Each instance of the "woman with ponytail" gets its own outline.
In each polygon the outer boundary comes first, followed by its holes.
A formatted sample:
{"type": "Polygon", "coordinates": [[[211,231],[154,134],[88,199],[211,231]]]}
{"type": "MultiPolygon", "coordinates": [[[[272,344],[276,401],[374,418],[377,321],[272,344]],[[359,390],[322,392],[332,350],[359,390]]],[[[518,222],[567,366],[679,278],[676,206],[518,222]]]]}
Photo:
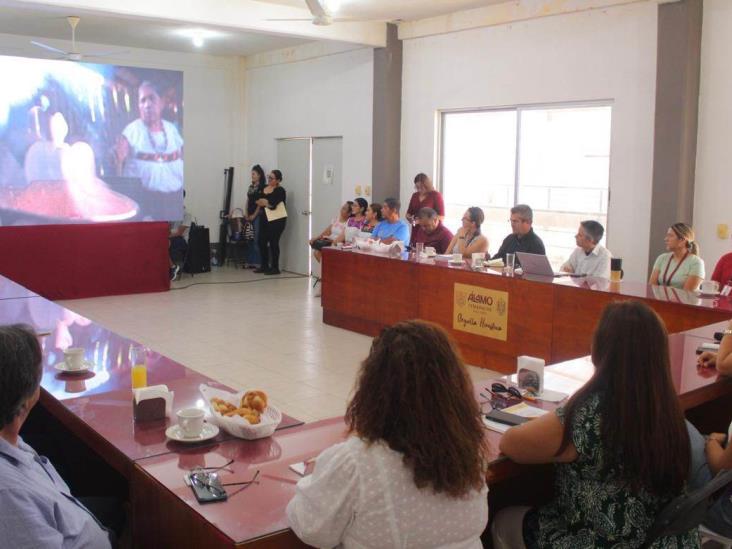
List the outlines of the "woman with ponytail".
{"type": "Polygon", "coordinates": [[[699,247],[695,240],[695,235],[692,227],[684,223],[674,223],[668,230],[664,241],[668,252],[657,256],[649,282],[653,285],[669,286],[680,289],[691,291],[697,290],[705,275],[704,261],[699,257],[699,247]]]}

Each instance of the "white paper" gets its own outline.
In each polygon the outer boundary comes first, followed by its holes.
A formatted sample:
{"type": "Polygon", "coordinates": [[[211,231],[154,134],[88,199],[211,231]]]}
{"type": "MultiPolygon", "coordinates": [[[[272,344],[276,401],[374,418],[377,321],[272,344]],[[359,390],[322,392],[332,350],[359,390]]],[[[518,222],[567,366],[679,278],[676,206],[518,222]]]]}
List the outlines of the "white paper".
{"type": "Polygon", "coordinates": [[[293,464],[289,465],[289,467],[292,471],[301,476],[306,476],[306,472],[308,464],[304,462],[298,462],[293,464]]]}

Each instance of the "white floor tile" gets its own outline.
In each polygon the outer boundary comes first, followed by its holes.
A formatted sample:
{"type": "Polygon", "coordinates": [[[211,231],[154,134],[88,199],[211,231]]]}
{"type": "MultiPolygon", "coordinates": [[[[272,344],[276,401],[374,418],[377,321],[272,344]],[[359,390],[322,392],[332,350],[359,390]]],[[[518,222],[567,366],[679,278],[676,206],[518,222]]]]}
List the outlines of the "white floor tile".
{"type": "MultiPolygon", "coordinates": [[[[191,278],[187,275],[173,284],[174,290],[164,293],[106,297],[60,302],[65,306],[119,333],[132,338],[195,370],[237,389],[264,389],[271,401],[283,411],[304,421],[312,421],[344,414],[361,363],[370,350],[372,338],[323,324],[320,300],[313,297],[309,279],[286,274],[282,277],[265,277],[243,269],[221,268],[191,278]]],[[[469,366],[472,380],[488,380],[500,374],[469,366]]]]}

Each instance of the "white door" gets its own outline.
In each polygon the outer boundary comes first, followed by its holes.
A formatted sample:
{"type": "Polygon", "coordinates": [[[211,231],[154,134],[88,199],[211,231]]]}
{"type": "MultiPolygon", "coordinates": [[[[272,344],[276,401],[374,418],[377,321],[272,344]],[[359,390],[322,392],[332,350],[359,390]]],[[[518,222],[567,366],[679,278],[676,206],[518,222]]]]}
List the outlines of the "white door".
{"type": "MultiPolygon", "coordinates": [[[[312,232],[315,236],[331,224],[332,220],[338,217],[340,208],[343,204],[342,181],[342,137],[329,137],[325,138],[313,138],[312,155],[312,232]]],[[[313,274],[320,276],[319,265],[313,262],[313,274]]]]}
{"type": "Polygon", "coordinates": [[[287,205],[288,219],[281,243],[281,249],[280,268],[297,274],[309,275],[309,248],[308,243],[310,236],[310,186],[311,164],[311,139],[277,139],[277,167],[283,174],[282,184],[287,193],[287,205]]]}

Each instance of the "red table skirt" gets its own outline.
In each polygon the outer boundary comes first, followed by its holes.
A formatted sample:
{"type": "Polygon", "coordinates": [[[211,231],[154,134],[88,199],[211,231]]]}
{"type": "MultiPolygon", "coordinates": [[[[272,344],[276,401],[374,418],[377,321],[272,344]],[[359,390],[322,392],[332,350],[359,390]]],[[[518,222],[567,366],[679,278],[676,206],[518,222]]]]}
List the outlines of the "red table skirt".
{"type": "Polygon", "coordinates": [[[45,225],[0,227],[0,273],[39,294],[51,300],[163,291],[169,290],[168,261],[168,224],[164,222],[137,222],[133,223],[109,223],[74,225],[45,225]]]}

